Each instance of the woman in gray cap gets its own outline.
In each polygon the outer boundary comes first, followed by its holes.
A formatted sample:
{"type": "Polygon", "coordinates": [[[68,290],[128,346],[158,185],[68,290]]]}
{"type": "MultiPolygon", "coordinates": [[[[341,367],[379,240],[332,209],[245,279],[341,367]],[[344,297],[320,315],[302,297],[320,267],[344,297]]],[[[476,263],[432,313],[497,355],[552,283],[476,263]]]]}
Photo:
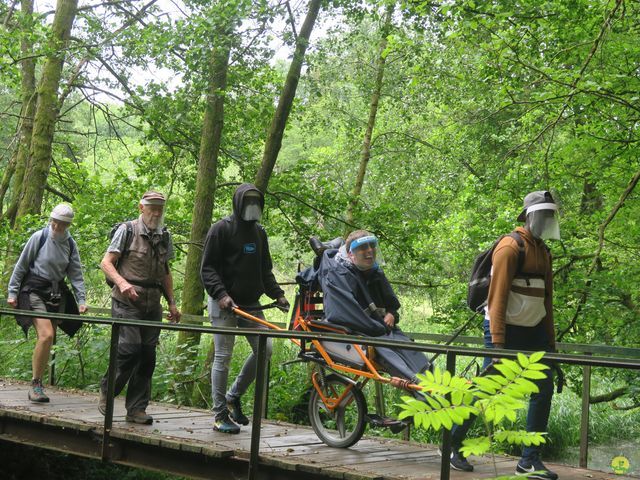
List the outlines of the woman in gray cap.
{"type": "MultiPolygon", "coordinates": [[[[59,204],[51,211],[49,224],[44,228],[34,233],[27,242],[14,268],[9,284],[7,302],[11,307],[40,312],[63,312],[75,314],[87,312],[85,288],[78,249],[68,230],[74,215],[72,208],[65,204],[59,204]],[[65,277],[70,280],[75,296],[73,296],[64,281],[65,277]]],[[[36,329],[37,339],[32,358],[32,384],[27,397],[33,402],[49,402],[49,398],[44,392],[42,379],[49,357],[57,322],[46,318],[16,315],[16,319],[26,335],[31,324],[36,329]]],[[[80,322],[61,322],[60,327],[71,336],[81,327],[80,322]]]]}

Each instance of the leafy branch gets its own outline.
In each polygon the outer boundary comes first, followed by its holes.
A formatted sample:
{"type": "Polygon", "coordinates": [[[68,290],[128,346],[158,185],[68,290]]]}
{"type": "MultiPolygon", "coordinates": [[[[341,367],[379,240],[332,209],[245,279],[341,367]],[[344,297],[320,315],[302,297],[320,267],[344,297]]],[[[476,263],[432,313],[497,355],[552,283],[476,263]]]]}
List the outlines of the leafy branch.
{"type": "Polygon", "coordinates": [[[416,427],[421,428],[438,430],[444,427],[449,430],[455,425],[460,425],[472,415],[481,417],[486,427],[486,436],[464,440],[461,450],[463,455],[481,455],[491,450],[496,443],[507,443],[515,445],[539,445],[545,442],[544,433],[502,428],[504,420],[515,421],[517,411],[526,408],[525,397],[540,390],[533,380],[545,379],[548,366],[540,362],[545,352],[537,352],[528,357],[522,353],[518,353],[517,361],[506,359],[493,365],[492,371],[499,372],[476,376],[470,381],[466,379],[438,369],[418,376],[423,396],[422,400],[407,396],[402,397],[400,419],[412,417],[416,427]]]}

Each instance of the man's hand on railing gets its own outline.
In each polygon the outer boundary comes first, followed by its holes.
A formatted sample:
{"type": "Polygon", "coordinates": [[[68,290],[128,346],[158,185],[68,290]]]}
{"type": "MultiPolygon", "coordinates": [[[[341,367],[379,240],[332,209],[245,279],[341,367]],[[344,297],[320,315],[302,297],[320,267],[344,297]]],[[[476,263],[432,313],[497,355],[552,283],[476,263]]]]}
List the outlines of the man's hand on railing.
{"type": "Polygon", "coordinates": [[[286,313],[290,310],[290,305],[286,298],[283,296],[277,299],[277,308],[283,312],[286,313]]]}
{"type": "Polygon", "coordinates": [[[89,309],[87,305],[79,305],[78,309],[80,314],[84,314],[88,312],[89,309]]]}
{"type": "MultiPolygon", "coordinates": [[[[505,348],[504,344],[496,343],[494,343],[493,346],[494,348],[499,349],[503,349],[505,348]]],[[[493,357],[495,358],[492,358],[492,364],[495,364],[501,362],[501,358],[497,357],[493,357]]]]}
{"type": "Polygon", "coordinates": [[[174,304],[169,304],[169,312],[167,316],[167,320],[168,319],[170,323],[179,323],[181,317],[181,313],[177,308],[177,307],[174,302],[174,304]]]}
{"type": "Polygon", "coordinates": [[[15,298],[10,298],[12,299],[7,299],[7,302],[9,306],[13,308],[17,308],[17,299],[15,298]]]}

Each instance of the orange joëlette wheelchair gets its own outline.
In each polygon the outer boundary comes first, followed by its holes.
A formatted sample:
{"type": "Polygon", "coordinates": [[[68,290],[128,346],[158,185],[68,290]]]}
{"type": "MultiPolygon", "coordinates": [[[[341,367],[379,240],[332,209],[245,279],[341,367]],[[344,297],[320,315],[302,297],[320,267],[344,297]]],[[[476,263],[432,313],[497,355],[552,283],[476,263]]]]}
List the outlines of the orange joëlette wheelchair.
{"type": "MultiPolygon", "coordinates": [[[[368,413],[367,402],[362,390],[370,380],[387,384],[409,391],[420,391],[421,387],[403,378],[385,376],[380,365],[375,362],[375,348],[362,346],[355,343],[344,343],[325,340],[291,340],[300,347],[299,361],[314,363],[316,367],[311,375],[312,388],[308,407],[310,423],[317,436],[328,446],[340,448],[347,448],[358,442],[364,433],[367,424],[378,427],[390,428],[394,433],[406,428],[406,423],[368,413]]],[[[326,321],[323,317],[323,301],[321,292],[301,288],[297,294],[288,330],[345,334],[353,334],[349,329],[326,321]]],[[[272,329],[284,330],[278,326],[254,316],[238,308],[233,308],[234,313],[272,329]]]]}

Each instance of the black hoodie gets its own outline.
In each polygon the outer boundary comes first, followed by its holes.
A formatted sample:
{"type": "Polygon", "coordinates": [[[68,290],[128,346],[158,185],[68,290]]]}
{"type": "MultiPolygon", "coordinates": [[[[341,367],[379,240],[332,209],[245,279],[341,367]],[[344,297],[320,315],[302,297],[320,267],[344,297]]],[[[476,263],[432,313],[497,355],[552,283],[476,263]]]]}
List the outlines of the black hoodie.
{"type": "Polygon", "coordinates": [[[216,300],[228,295],[240,306],[257,302],[264,292],[274,300],[284,295],[272,272],[272,264],[266,232],[257,221],[244,221],[241,217],[244,196],[249,190],[259,193],[261,206],[264,210],[264,196],[253,184],[244,183],[236,189],[233,199],[233,213],[212,225],[206,237],[201,267],[201,279],[204,287],[209,295],[216,300]]]}

